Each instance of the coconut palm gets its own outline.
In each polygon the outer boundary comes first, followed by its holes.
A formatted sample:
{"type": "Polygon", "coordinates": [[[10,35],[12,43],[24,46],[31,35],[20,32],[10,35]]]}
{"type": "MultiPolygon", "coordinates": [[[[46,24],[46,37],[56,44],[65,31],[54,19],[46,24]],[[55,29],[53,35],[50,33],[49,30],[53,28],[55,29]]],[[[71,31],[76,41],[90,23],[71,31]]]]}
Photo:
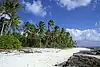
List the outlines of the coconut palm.
{"type": "Polygon", "coordinates": [[[48,25],[48,32],[50,32],[50,27],[54,26],[54,21],[53,20],[49,20],[48,25]]]}
{"type": "Polygon", "coordinates": [[[12,24],[11,25],[12,32],[16,32],[14,31],[19,30],[19,24],[22,22],[19,21],[19,17],[15,16],[15,17],[12,24]]]}
{"type": "Polygon", "coordinates": [[[26,46],[33,46],[32,42],[31,44],[32,41],[30,41],[36,38],[37,37],[35,37],[37,33],[37,30],[35,25],[30,23],[31,22],[25,22],[23,27],[24,33],[24,34],[26,38],[25,42],[26,46]]]}
{"type": "Polygon", "coordinates": [[[42,37],[44,35],[45,31],[45,23],[42,21],[40,21],[38,25],[40,26],[38,26],[39,28],[39,35],[42,37]]]}
{"type": "Polygon", "coordinates": [[[46,35],[44,39],[45,39],[45,47],[50,47],[50,43],[52,39],[52,34],[51,36],[52,32],[50,31],[50,27],[51,29],[54,25],[54,21],[53,20],[49,20],[48,23],[48,30],[46,31],[46,35]]]}
{"type": "Polygon", "coordinates": [[[8,15],[10,19],[9,20],[6,26],[6,34],[8,34],[8,32],[9,32],[11,28],[15,28],[12,26],[18,26],[18,22],[17,25],[14,25],[14,22],[16,24],[15,20],[16,22],[18,19],[17,18],[16,9],[17,11],[20,7],[20,3],[19,5],[18,0],[12,0],[14,1],[10,0],[4,0],[2,5],[2,9],[0,9],[2,11],[0,11],[4,16],[4,14],[8,15]]]}
{"type": "Polygon", "coordinates": [[[65,29],[63,28],[62,27],[59,38],[59,43],[61,46],[65,46],[64,42],[65,38],[65,29]]]}
{"type": "Polygon", "coordinates": [[[45,29],[46,31],[45,27],[46,27],[44,22],[42,21],[40,21],[38,25],[38,27],[39,31],[38,31],[40,38],[40,48],[42,45],[41,40],[42,40],[45,34],[45,29]]]}
{"type": "Polygon", "coordinates": [[[53,35],[53,46],[55,49],[55,46],[59,45],[57,44],[59,40],[59,37],[58,39],[60,30],[59,26],[55,26],[54,28],[53,35]]]}
{"type": "Polygon", "coordinates": [[[2,35],[4,31],[5,22],[5,18],[3,17],[1,17],[0,22],[0,28],[1,34],[0,35],[2,35]]]}
{"type": "Polygon", "coordinates": [[[29,22],[25,22],[23,28],[24,32],[29,34],[35,32],[36,28],[34,24],[32,24],[29,22]]]}

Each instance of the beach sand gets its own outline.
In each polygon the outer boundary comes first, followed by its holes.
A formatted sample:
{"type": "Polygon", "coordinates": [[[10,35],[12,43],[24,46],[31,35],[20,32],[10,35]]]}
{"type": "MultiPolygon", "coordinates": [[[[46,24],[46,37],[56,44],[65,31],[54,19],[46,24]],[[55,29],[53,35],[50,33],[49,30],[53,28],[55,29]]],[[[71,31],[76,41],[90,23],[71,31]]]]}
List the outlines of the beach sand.
{"type": "Polygon", "coordinates": [[[82,50],[89,50],[91,49],[83,48],[77,48],[63,49],[65,50],[60,49],[46,48],[42,49],[44,48],[33,48],[34,51],[38,51],[39,52],[40,50],[40,53],[35,52],[33,53],[10,53],[6,54],[4,53],[0,53],[0,67],[56,67],[53,65],[61,63],[65,61],[67,61],[68,58],[74,54],[72,53],[76,53],[82,50]]]}

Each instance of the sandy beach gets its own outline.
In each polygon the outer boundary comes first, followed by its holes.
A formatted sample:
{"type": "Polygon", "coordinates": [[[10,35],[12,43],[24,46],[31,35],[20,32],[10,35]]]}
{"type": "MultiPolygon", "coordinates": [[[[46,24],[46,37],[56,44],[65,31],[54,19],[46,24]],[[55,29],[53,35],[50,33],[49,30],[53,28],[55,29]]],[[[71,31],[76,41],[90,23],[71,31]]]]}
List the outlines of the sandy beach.
{"type": "Polygon", "coordinates": [[[33,52],[35,53],[7,53],[9,54],[0,53],[0,67],[56,67],[53,65],[61,63],[65,61],[67,61],[68,58],[74,54],[72,53],[76,53],[82,50],[89,50],[91,49],[83,48],[78,48],[64,49],[65,50],[59,49],[48,48],[42,49],[44,48],[39,48],[35,49],[33,48],[34,51],[38,51],[39,52],[40,51],[42,53],[33,52]]]}

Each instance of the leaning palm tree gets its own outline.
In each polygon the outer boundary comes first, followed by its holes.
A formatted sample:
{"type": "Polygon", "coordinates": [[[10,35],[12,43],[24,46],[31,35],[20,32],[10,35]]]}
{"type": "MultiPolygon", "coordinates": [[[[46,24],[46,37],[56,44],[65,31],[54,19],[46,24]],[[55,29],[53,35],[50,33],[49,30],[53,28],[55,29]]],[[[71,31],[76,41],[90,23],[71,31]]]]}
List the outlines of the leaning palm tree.
{"type": "Polygon", "coordinates": [[[31,22],[25,22],[23,26],[24,35],[27,37],[28,36],[32,34],[35,35],[37,34],[37,29],[35,25],[30,23],[31,22]]]}
{"type": "Polygon", "coordinates": [[[33,46],[32,43],[28,43],[31,42],[31,40],[35,39],[37,37],[35,37],[37,33],[37,30],[35,25],[30,23],[31,22],[25,22],[23,27],[24,35],[26,38],[25,42],[26,46],[33,46]],[[29,41],[30,42],[28,42],[28,41],[29,41]]]}
{"type": "Polygon", "coordinates": [[[6,21],[7,20],[3,17],[1,17],[0,22],[0,35],[3,35],[5,27],[6,21]]]}
{"type": "MultiPolygon", "coordinates": [[[[15,23],[16,17],[17,17],[16,10],[19,10],[20,8],[20,3],[19,5],[18,0],[4,0],[2,4],[2,9],[0,9],[2,11],[0,11],[3,15],[4,14],[8,15],[10,19],[9,20],[6,27],[6,34],[8,34],[9,30],[10,32],[11,26],[11,25],[15,23]]],[[[13,28],[14,28],[14,27],[13,26],[13,28]]]]}

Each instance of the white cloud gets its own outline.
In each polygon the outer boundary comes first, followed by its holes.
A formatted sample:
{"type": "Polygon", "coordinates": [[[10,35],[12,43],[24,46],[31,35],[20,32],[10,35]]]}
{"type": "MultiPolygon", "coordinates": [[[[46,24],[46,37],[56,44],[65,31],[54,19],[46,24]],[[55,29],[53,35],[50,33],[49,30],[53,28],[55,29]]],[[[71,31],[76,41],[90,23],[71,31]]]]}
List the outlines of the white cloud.
{"type": "Polygon", "coordinates": [[[46,13],[46,8],[44,7],[43,6],[40,0],[36,1],[33,0],[32,4],[29,2],[24,2],[26,1],[21,2],[25,5],[25,8],[27,11],[32,13],[38,16],[44,17],[45,15],[46,17],[47,11],[46,13]]]}
{"type": "Polygon", "coordinates": [[[84,7],[91,3],[92,0],[56,0],[57,2],[60,6],[65,7],[69,10],[75,9],[76,8],[84,6],[82,7],[84,7]]]}
{"type": "Polygon", "coordinates": [[[70,33],[74,40],[85,40],[96,41],[100,41],[100,33],[93,29],[82,30],[76,29],[66,29],[67,32],[71,32],[70,33]]]}
{"type": "Polygon", "coordinates": [[[95,10],[98,4],[99,5],[100,4],[100,0],[93,0],[92,6],[93,4],[92,10],[95,10]]]}
{"type": "Polygon", "coordinates": [[[100,21],[95,23],[95,27],[100,27],[100,21]]]}
{"type": "Polygon", "coordinates": [[[53,13],[49,12],[49,15],[52,16],[52,14],[53,13]]]}
{"type": "Polygon", "coordinates": [[[37,23],[32,20],[28,20],[30,23],[35,25],[37,23]]]}

